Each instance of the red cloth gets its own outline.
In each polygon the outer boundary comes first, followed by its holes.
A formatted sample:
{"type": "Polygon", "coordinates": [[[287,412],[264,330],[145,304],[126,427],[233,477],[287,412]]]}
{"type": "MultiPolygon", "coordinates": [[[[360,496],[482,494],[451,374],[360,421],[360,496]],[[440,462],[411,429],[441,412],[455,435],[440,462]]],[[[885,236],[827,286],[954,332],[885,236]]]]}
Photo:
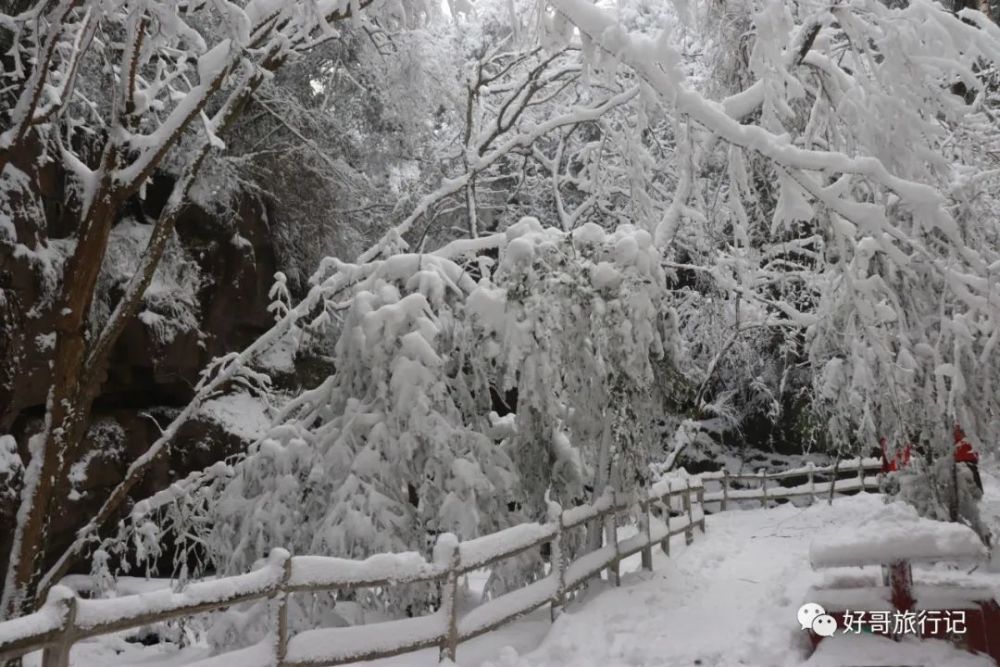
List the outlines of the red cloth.
{"type": "Polygon", "coordinates": [[[911,457],[912,445],[908,442],[902,449],[896,448],[891,459],[888,458],[888,443],[886,437],[880,438],[880,444],[882,451],[882,473],[892,472],[908,466],[911,457]]]}
{"type": "Polygon", "coordinates": [[[971,463],[978,464],[979,458],[977,453],[973,449],[972,445],[964,440],[956,445],[954,456],[956,462],[971,463]]]}
{"type": "Polygon", "coordinates": [[[885,473],[892,472],[896,470],[895,456],[892,460],[888,459],[887,450],[887,439],[883,437],[879,440],[882,453],[882,472],[885,473]]]}
{"type": "Polygon", "coordinates": [[[965,438],[966,434],[960,426],[956,424],[954,428],[954,437],[955,445],[954,458],[956,462],[978,464],[979,458],[972,446],[965,438]]]}
{"type": "Polygon", "coordinates": [[[911,456],[912,447],[912,443],[906,443],[901,451],[897,450],[896,454],[897,460],[901,467],[905,467],[909,465],[911,456]]]}

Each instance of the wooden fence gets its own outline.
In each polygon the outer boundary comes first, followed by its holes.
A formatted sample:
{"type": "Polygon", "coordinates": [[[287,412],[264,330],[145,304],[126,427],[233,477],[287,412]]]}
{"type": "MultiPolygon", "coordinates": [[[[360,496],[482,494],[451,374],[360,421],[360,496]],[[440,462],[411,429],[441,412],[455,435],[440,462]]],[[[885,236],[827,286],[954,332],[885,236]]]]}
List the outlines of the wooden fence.
{"type": "Polygon", "coordinates": [[[878,459],[858,460],[824,468],[810,466],[801,470],[753,475],[705,474],[699,477],[665,479],[654,484],[638,502],[624,502],[607,495],[595,503],[565,510],[552,503],[547,523],[524,524],[461,543],[449,534],[440,536],[430,562],[415,553],[377,555],[363,561],[317,556],[290,556],[284,549],[273,550],[264,566],[247,574],[193,583],[179,593],[168,589],[110,599],[81,599],[65,587],[55,586],[39,611],[0,624],[0,663],[42,649],[42,667],[68,667],[71,647],[80,640],[255,601],[268,600],[273,632],[259,644],[193,663],[202,667],[223,665],[297,667],[335,665],[392,656],[437,646],[442,658],[454,660],[459,644],[549,604],[553,619],[569,593],[604,571],[618,585],[620,560],[638,553],[644,569],[652,569],[652,547],[657,544],[669,555],[670,537],[683,533],[690,544],[695,528],[705,532],[705,503],[718,502],[724,511],[735,501],[760,500],[765,507],[771,500],[809,495],[814,496],[867,489],[878,483],[873,477],[865,478],[865,471],[878,467],[878,459]],[[288,626],[288,601],[293,594],[392,586],[431,581],[439,586],[441,603],[437,611],[425,616],[359,626],[312,629],[291,635],[288,626]],[[459,616],[456,601],[461,576],[549,543],[550,567],[546,577],[488,601],[459,616]],[[570,561],[562,548],[568,533],[594,523],[604,527],[604,546],[570,561]],[[620,541],[615,529],[619,516],[638,509],[638,534],[620,541]],[[794,487],[768,487],[768,481],[788,479],[805,475],[809,483],[794,487]],[[838,474],[857,470],[857,479],[836,481],[838,474]],[[704,482],[720,483],[720,490],[707,495],[704,482]],[[816,478],[825,476],[831,479],[817,484],[816,478]],[[754,488],[738,488],[745,483],[755,484],[754,488]]]}
{"type": "Polygon", "coordinates": [[[727,510],[731,501],[760,501],[762,507],[766,507],[771,501],[786,500],[798,497],[809,497],[814,500],[821,497],[832,499],[835,492],[844,493],[866,490],[877,491],[881,483],[881,459],[872,457],[846,460],[827,466],[816,466],[810,463],[803,467],[777,472],[767,472],[761,469],[757,474],[748,473],[732,474],[727,471],[704,473],[698,476],[705,483],[718,483],[721,489],[714,492],[705,492],[705,502],[718,502],[722,511],[727,510]],[[792,486],[784,486],[780,483],[801,479],[806,483],[792,486]],[[837,479],[842,475],[851,475],[846,479],[837,479]]]}

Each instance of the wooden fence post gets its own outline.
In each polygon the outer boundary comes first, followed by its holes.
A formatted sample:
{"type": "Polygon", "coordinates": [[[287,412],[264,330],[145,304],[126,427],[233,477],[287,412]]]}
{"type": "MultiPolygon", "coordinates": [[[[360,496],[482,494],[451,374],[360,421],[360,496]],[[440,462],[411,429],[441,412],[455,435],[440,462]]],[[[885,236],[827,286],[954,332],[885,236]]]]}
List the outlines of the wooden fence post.
{"type": "Polygon", "coordinates": [[[862,458],[859,455],[858,464],[858,479],[860,488],[859,492],[865,491],[864,482],[864,467],[862,458]]]}
{"type": "Polygon", "coordinates": [[[689,477],[686,481],[686,490],[683,497],[684,508],[686,511],[688,519],[688,523],[685,529],[685,544],[690,545],[693,541],[693,514],[691,498],[691,488],[689,477]]]}
{"type": "Polygon", "coordinates": [[[808,481],[810,492],[810,504],[814,503],[816,499],[815,483],[814,470],[815,466],[813,462],[811,461],[807,463],[807,469],[808,481]]]}
{"type": "Polygon", "coordinates": [[[290,579],[292,563],[290,555],[282,550],[284,554],[276,553],[280,550],[274,549],[271,553],[273,558],[284,556],[284,560],[282,564],[283,571],[278,591],[275,598],[276,607],[275,614],[275,623],[276,629],[274,651],[276,667],[282,667],[287,656],[288,638],[288,605],[290,593],[286,590],[290,579]]]}
{"type": "Polygon", "coordinates": [[[702,481],[700,486],[696,487],[696,499],[701,511],[701,519],[698,521],[700,530],[704,535],[705,531],[705,517],[704,494],[704,486],[702,481]]]}
{"type": "Polygon", "coordinates": [[[729,476],[728,470],[724,470],[722,480],[722,492],[721,511],[726,511],[728,504],[729,476]]]}
{"type": "Polygon", "coordinates": [[[896,610],[905,612],[912,610],[915,600],[913,594],[912,567],[909,561],[902,560],[890,563],[888,567],[888,575],[892,605],[896,610]]]}
{"type": "Polygon", "coordinates": [[[62,633],[57,645],[47,647],[43,650],[41,667],[69,667],[69,658],[71,649],[75,639],[75,619],[77,611],[77,597],[66,589],[59,588],[58,590],[53,590],[49,595],[56,594],[55,602],[62,607],[65,620],[62,633]]]}
{"type": "Polygon", "coordinates": [[[551,543],[550,558],[552,569],[550,576],[557,576],[557,591],[550,604],[550,619],[554,622],[559,612],[565,604],[565,566],[563,541],[564,537],[564,525],[563,510],[558,503],[550,502],[548,506],[549,521],[556,521],[559,529],[551,543]]]}
{"type": "Polygon", "coordinates": [[[617,512],[613,509],[617,507],[618,493],[615,489],[612,495],[612,511],[604,517],[604,523],[606,539],[614,545],[615,557],[608,566],[609,580],[613,575],[616,586],[620,586],[621,581],[620,570],[620,550],[617,533],[617,512]]]}
{"type": "Polygon", "coordinates": [[[672,485],[668,480],[667,487],[667,491],[666,495],[659,498],[659,502],[663,510],[663,517],[667,534],[660,543],[661,549],[666,556],[670,557],[670,532],[671,534],[670,518],[672,494],[672,485]],[[667,500],[664,502],[664,497],[667,500]]]}
{"type": "Polygon", "coordinates": [[[651,522],[650,517],[650,502],[647,491],[647,497],[645,501],[641,503],[641,512],[642,510],[641,520],[642,524],[640,528],[645,531],[646,538],[645,545],[641,551],[641,566],[643,570],[653,570],[652,559],[651,522]]]}
{"type": "Polygon", "coordinates": [[[457,604],[460,562],[460,551],[459,542],[454,542],[449,562],[448,573],[442,591],[442,611],[447,620],[447,626],[443,636],[439,654],[439,661],[449,660],[453,662],[456,660],[458,640],[457,613],[457,604]]]}
{"type": "Polygon", "coordinates": [[[765,469],[761,468],[758,472],[759,477],[762,491],[761,506],[763,508],[767,508],[768,504],[767,485],[767,475],[765,469]]]}
{"type": "Polygon", "coordinates": [[[834,464],[830,482],[830,487],[828,499],[828,505],[832,505],[833,500],[835,491],[835,484],[837,479],[839,468],[840,458],[838,457],[834,464]]]}

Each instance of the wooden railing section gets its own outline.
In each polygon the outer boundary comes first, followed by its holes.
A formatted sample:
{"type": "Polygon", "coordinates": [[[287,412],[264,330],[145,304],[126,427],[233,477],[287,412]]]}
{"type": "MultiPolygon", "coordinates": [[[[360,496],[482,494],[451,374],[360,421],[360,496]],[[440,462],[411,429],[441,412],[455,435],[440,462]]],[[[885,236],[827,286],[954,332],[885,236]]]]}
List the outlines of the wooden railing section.
{"type": "Polygon", "coordinates": [[[816,466],[811,463],[799,468],[775,472],[766,472],[733,474],[726,471],[703,473],[698,477],[705,483],[717,483],[720,487],[718,491],[705,493],[705,502],[718,502],[722,511],[727,510],[731,501],[760,501],[762,507],[768,506],[769,502],[800,497],[809,497],[815,500],[821,497],[832,499],[835,493],[845,493],[863,491],[878,491],[881,483],[881,460],[877,458],[861,458],[840,461],[830,466],[816,466]],[[787,487],[779,483],[797,478],[806,480],[804,484],[787,487]],[[846,479],[837,479],[841,475],[852,475],[846,479]]]}
{"type": "Polygon", "coordinates": [[[606,569],[610,580],[620,584],[619,567],[621,560],[638,553],[644,569],[652,569],[652,547],[657,544],[669,555],[671,537],[683,533],[690,544],[695,528],[705,532],[705,503],[718,501],[724,511],[734,501],[760,500],[765,507],[772,500],[808,495],[813,496],[873,488],[878,482],[864,471],[878,468],[878,459],[843,462],[838,466],[753,475],[709,473],[696,477],[664,479],[656,483],[637,501],[628,502],[606,495],[593,504],[565,510],[551,502],[547,522],[520,525],[461,543],[450,534],[440,535],[430,562],[416,553],[380,554],[363,561],[317,556],[291,556],[283,549],[273,549],[265,565],[247,574],[192,583],[182,591],[163,590],[109,599],[81,599],[64,586],[53,587],[44,605],[33,614],[0,623],[0,663],[42,649],[42,667],[68,667],[71,647],[80,640],[254,601],[269,600],[273,632],[259,644],[194,663],[203,667],[218,665],[300,667],[343,664],[392,656],[437,646],[442,658],[455,659],[458,645],[548,604],[554,617],[570,593],[606,569]],[[288,625],[288,601],[292,594],[391,586],[429,581],[439,586],[441,602],[437,611],[429,615],[368,625],[313,629],[291,635],[288,625]],[[550,569],[544,578],[479,605],[460,617],[455,603],[461,576],[549,543],[550,569]],[[569,560],[563,547],[568,532],[598,522],[606,538],[603,547],[569,560]],[[620,541],[614,528],[620,515],[637,510],[639,533],[620,541]],[[806,475],[808,484],[789,488],[768,486],[768,481],[792,478],[806,475]],[[703,482],[718,482],[721,490],[707,495],[703,482]],[[856,469],[857,479],[836,481],[839,474],[856,469]],[[758,484],[755,488],[734,488],[746,482],[758,484]],[[816,477],[830,476],[829,481],[816,483],[816,477]]]}

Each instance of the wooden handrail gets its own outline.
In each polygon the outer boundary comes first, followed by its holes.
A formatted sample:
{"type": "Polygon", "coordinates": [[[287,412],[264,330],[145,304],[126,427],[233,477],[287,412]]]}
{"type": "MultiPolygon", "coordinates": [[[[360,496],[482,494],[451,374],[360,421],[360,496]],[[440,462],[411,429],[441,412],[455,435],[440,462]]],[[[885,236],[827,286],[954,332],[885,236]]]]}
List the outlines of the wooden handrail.
{"type": "Polygon", "coordinates": [[[524,524],[460,543],[448,534],[440,536],[435,560],[429,562],[417,554],[381,554],[363,561],[317,556],[294,556],[275,548],[263,568],[241,575],[194,583],[181,592],[165,590],[106,600],[85,600],[58,586],[37,613],[0,623],[0,662],[43,649],[43,667],[66,667],[71,646],[78,640],[269,598],[273,605],[273,653],[276,666],[329,665],[387,657],[429,646],[439,645],[442,658],[454,659],[460,643],[547,604],[551,605],[553,619],[568,593],[606,569],[612,581],[620,559],[642,552],[642,566],[652,568],[651,547],[658,542],[668,547],[670,537],[683,533],[690,544],[693,527],[705,531],[705,502],[753,499],[752,490],[730,490],[729,481],[751,479],[764,482],[757,491],[763,500],[820,493],[838,481],[816,484],[814,475],[857,470],[859,478],[846,486],[865,488],[864,471],[878,467],[862,459],[827,468],[815,467],[761,475],[711,474],[656,482],[639,498],[619,499],[608,493],[594,503],[565,510],[551,502],[546,524],[524,524]],[[391,622],[411,629],[407,646],[376,646],[371,650],[341,640],[357,627],[312,630],[293,636],[288,632],[288,597],[296,593],[390,586],[433,581],[441,585],[442,607],[430,616],[391,622]],[[547,577],[481,605],[460,619],[454,601],[461,575],[483,568],[551,542],[551,568],[547,577]],[[564,536],[574,529],[594,521],[614,527],[617,516],[638,506],[643,514],[639,534],[620,543],[612,529],[613,542],[568,562],[565,557],[564,536]],[[766,488],[766,480],[808,475],[808,489],[788,494],[782,487],[766,488]],[[331,641],[318,643],[332,650],[300,650],[307,636],[320,639],[329,634],[331,641]],[[721,498],[706,497],[704,479],[724,484],[721,498]],[[669,517],[673,498],[681,499],[682,515],[669,517]],[[662,522],[649,513],[653,505],[664,506],[662,522]]]}

